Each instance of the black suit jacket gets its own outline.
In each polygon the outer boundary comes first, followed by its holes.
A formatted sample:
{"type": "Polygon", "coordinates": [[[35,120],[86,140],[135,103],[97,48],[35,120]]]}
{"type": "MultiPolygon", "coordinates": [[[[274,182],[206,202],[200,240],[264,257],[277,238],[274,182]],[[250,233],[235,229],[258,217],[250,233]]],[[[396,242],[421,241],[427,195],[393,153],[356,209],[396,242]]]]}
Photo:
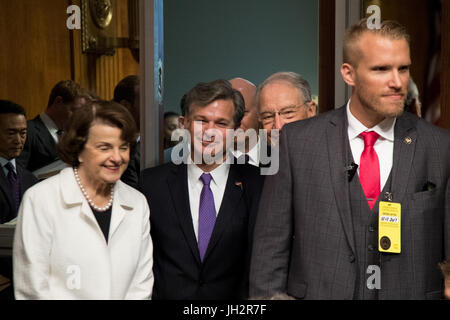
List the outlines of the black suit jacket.
{"type": "Polygon", "coordinates": [[[154,168],[147,169],[142,172],[140,183],[141,190],[147,198],[150,206],[151,234],[154,247],[154,280],[153,299],[223,299],[244,298],[248,297],[248,279],[252,232],[261,190],[263,177],[259,176],[259,169],[248,165],[231,165],[223,198],[208,248],[203,261],[201,262],[191,216],[188,191],[187,168],[185,164],[177,165],[170,163],[154,168]]]}
{"type": "MultiPolygon", "coordinates": [[[[2,168],[0,166],[0,223],[2,224],[8,222],[16,217],[15,206],[14,208],[10,185],[2,168]]],[[[26,190],[37,182],[37,178],[32,173],[25,169],[16,161],[16,169],[21,185],[20,192],[21,190],[20,198],[22,198],[23,194],[26,190]]],[[[0,274],[12,280],[12,257],[0,257],[0,274]]],[[[3,297],[9,299],[13,299],[13,294],[11,290],[4,292],[3,297]]]]}
{"type": "MultiPolygon", "coordinates": [[[[5,223],[15,218],[16,214],[15,209],[13,203],[11,190],[9,182],[2,168],[0,168],[0,223],[5,223]]],[[[16,168],[18,176],[20,181],[21,190],[20,198],[22,198],[23,194],[26,190],[37,182],[37,179],[32,173],[25,169],[16,161],[16,168]]]]}
{"type": "Polygon", "coordinates": [[[20,156],[16,159],[21,165],[30,171],[34,171],[47,165],[59,159],[58,156],[55,142],[53,138],[39,115],[27,122],[27,137],[24,148],[20,156]]]}

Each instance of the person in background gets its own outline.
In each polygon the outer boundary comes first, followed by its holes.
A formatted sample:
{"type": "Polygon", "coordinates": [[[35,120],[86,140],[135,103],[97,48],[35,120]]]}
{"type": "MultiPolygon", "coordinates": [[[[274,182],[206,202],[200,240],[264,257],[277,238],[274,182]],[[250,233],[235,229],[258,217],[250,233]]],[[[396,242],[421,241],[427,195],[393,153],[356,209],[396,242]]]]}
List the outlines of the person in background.
{"type": "Polygon", "coordinates": [[[164,113],[164,149],[166,149],[170,148],[174,146],[179,142],[177,141],[173,141],[171,140],[172,132],[179,128],[179,114],[172,112],[169,111],[164,113]]]}
{"type": "Polygon", "coordinates": [[[309,83],[303,77],[296,73],[292,72],[277,72],[269,77],[257,87],[256,98],[258,109],[259,119],[263,127],[267,131],[269,143],[271,140],[271,130],[276,129],[280,131],[280,135],[282,129],[285,124],[300,120],[306,119],[317,115],[317,107],[314,101],[312,101],[311,90],[309,83]]]}
{"type": "Polygon", "coordinates": [[[408,84],[407,92],[407,96],[405,102],[405,111],[407,111],[417,115],[418,117],[422,117],[421,107],[422,105],[419,96],[419,92],[417,86],[411,77],[408,84]]]}
{"type": "Polygon", "coordinates": [[[132,115],[137,127],[138,132],[137,143],[135,150],[130,156],[129,166],[122,176],[121,180],[134,188],[138,188],[138,183],[140,171],[140,87],[139,76],[132,75],[124,78],[117,84],[114,90],[114,101],[126,107],[132,115]]]}
{"type": "Polygon", "coordinates": [[[233,150],[234,156],[239,159],[240,157],[244,156],[244,162],[258,167],[260,163],[260,142],[258,132],[260,126],[258,118],[258,114],[256,104],[256,86],[248,80],[241,78],[234,78],[230,80],[230,82],[233,88],[239,91],[243,96],[245,103],[245,112],[239,128],[243,130],[244,134],[237,137],[236,146],[238,150],[233,150]],[[253,138],[249,136],[254,133],[257,135],[253,138]],[[240,150],[240,143],[242,143],[244,148],[240,150]]]}
{"type": "MultiPolygon", "coordinates": [[[[0,224],[7,223],[16,218],[22,197],[25,191],[37,182],[36,177],[30,172],[21,166],[16,160],[22,151],[25,143],[26,137],[27,126],[25,110],[19,105],[13,102],[5,100],[0,100],[0,224]]],[[[13,299],[14,296],[11,284],[12,276],[12,261],[10,257],[0,257],[0,277],[1,283],[11,285],[0,291],[0,299],[13,299]]]]}
{"type": "Polygon", "coordinates": [[[16,217],[23,194],[26,190],[37,182],[36,177],[30,172],[21,166],[16,160],[20,155],[25,144],[27,132],[27,125],[25,111],[21,106],[10,101],[4,100],[0,100],[0,163],[1,167],[0,174],[0,224],[8,222],[16,217]]]}
{"type": "Polygon", "coordinates": [[[153,249],[150,231],[148,202],[141,193],[119,180],[128,165],[130,151],[136,145],[136,127],[132,116],[126,108],[114,102],[106,101],[96,101],[75,111],[58,146],[61,159],[70,165],[57,175],[47,179],[29,189],[25,194],[20,209],[15,233],[13,251],[15,293],[16,299],[150,299],[153,287],[152,258],[153,249]]]}
{"type": "Polygon", "coordinates": [[[72,113],[86,102],[85,98],[79,97],[82,92],[81,86],[72,80],[65,80],[57,83],[51,91],[48,103],[46,110],[33,119],[28,121],[27,137],[22,155],[18,159],[19,163],[30,171],[34,171],[54,162],[59,159],[58,157],[56,145],[64,129],[67,122],[70,118],[72,113]]]}

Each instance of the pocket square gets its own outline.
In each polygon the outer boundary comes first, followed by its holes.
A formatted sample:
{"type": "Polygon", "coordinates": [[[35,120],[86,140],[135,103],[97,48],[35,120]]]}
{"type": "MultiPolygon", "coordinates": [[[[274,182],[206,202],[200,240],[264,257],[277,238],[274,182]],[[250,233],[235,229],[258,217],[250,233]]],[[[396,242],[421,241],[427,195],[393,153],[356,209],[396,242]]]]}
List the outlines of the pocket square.
{"type": "Polygon", "coordinates": [[[242,182],[235,182],[235,185],[241,188],[242,191],[243,189],[243,187],[242,182]]]}
{"type": "Polygon", "coordinates": [[[433,183],[429,181],[427,181],[424,185],[422,189],[422,191],[430,191],[436,188],[436,184],[433,183]]]}

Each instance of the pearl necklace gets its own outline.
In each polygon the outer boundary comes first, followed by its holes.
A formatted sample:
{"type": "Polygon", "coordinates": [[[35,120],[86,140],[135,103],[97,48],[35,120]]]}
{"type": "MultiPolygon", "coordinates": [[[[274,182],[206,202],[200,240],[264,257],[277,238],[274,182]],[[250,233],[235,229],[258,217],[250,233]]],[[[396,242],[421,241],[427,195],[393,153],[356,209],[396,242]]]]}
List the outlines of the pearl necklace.
{"type": "Polygon", "coordinates": [[[78,171],[77,168],[73,168],[74,172],[75,178],[84,196],[88,202],[91,207],[96,211],[103,212],[107,211],[112,205],[114,196],[114,186],[112,186],[111,190],[110,199],[107,205],[103,207],[99,207],[95,205],[91,198],[90,198],[82,184],[78,175],[78,171]]]}

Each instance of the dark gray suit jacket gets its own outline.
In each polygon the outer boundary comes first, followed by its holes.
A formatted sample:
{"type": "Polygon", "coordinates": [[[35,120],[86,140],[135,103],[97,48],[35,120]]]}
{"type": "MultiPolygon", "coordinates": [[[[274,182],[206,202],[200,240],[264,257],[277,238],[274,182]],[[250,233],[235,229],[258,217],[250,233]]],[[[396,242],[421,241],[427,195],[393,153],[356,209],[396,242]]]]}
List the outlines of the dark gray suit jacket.
{"type": "Polygon", "coordinates": [[[39,115],[27,122],[27,137],[24,148],[20,156],[16,159],[21,165],[30,171],[34,171],[47,165],[59,159],[58,158],[56,143],[39,115]]]}
{"type": "MultiPolygon", "coordinates": [[[[349,198],[349,183],[345,169],[348,138],[347,131],[346,108],[344,107],[316,117],[288,124],[283,129],[280,142],[280,169],[277,175],[266,177],[255,228],[250,279],[250,296],[269,296],[279,292],[286,293],[297,298],[314,299],[353,299],[359,281],[367,281],[358,277],[354,224],[349,198]]],[[[443,283],[437,264],[445,258],[450,258],[450,132],[433,126],[411,114],[405,113],[396,121],[392,175],[393,200],[402,204],[401,242],[402,250],[400,254],[380,254],[381,278],[381,288],[378,293],[378,299],[414,299],[441,298],[443,283]],[[423,186],[429,186],[431,190],[426,190],[423,186]]]]}

